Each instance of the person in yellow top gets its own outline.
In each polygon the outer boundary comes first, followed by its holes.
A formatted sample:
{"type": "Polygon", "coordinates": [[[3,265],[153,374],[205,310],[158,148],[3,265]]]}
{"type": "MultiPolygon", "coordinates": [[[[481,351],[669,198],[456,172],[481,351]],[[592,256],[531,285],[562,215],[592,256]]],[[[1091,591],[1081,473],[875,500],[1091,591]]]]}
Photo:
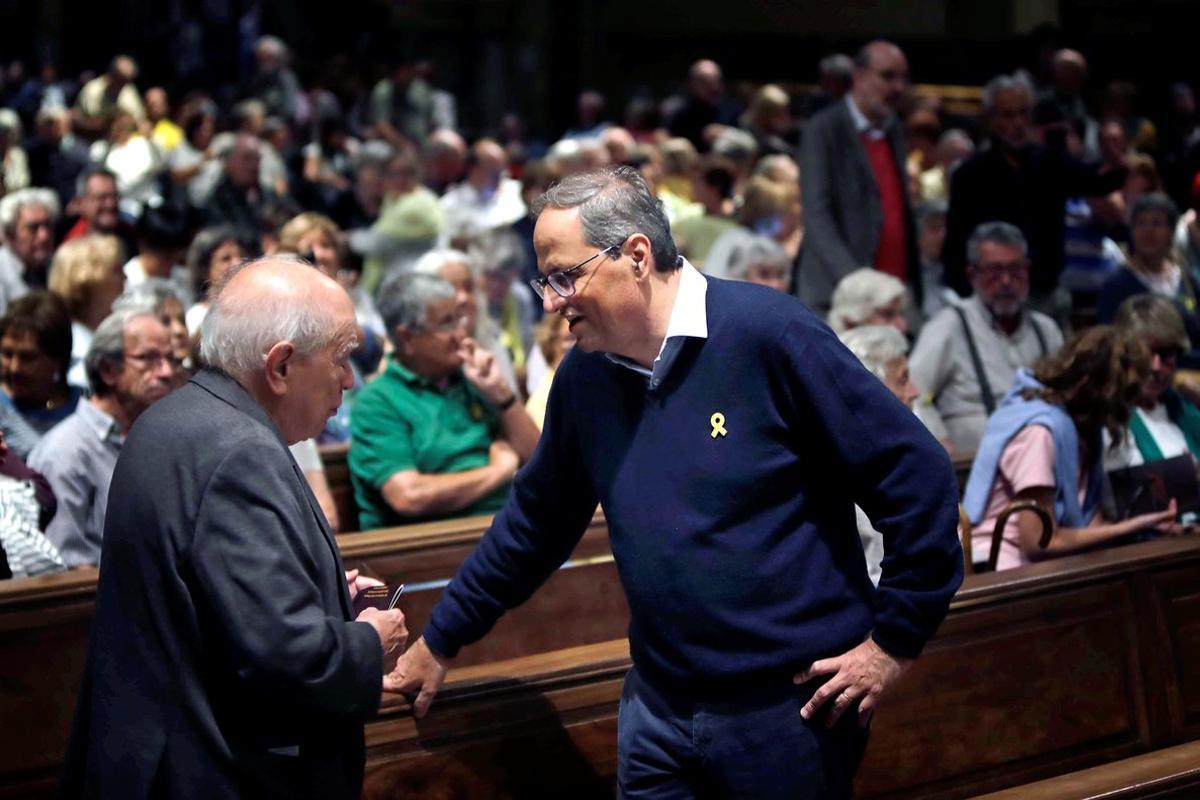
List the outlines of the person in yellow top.
{"type": "Polygon", "coordinates": [[[152,87],[146,91],[144,96],[148,135],[164,156],[176,148],[182,141],[184,137],[183,129],[171,119],[169,99],[166,90],[161,87],[152,87]]]}
{"type": "MultiPolygon", "coordinates": [[[[575,343],[575,339],[569,328],[566,318],[560,315],[545,315],[534,330],[535,347],[544,359],[544,369],[526,404],[526,411],[540,430],[542,429],[551,387],[557,368],[575,343]]],[[[531,374],[535,359],[532,353],[529,360],[531,374]]]]}

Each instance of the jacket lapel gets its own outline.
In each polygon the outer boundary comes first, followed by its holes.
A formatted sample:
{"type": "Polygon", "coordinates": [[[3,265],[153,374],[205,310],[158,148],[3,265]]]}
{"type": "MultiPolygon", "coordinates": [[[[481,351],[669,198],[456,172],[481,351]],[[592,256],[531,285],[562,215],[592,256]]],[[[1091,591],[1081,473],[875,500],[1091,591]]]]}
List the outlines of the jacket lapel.
{"type": "MultiPolygon", "coordinates": [[[[233,377],[220,370],[210,367],[202,370],[191,378],[192,382],[246,414],[271,430],[282,447],[287,450],[288,446],[277,426],[267,413],[233,377]]],[[[288,456],[304,496],[314,517],[339,572],[337,581],[340,604],[347,619],[353,619],[348,589],[344,576],[344,569],[335,537],[303,473],[288,451],[288,456]]]]}

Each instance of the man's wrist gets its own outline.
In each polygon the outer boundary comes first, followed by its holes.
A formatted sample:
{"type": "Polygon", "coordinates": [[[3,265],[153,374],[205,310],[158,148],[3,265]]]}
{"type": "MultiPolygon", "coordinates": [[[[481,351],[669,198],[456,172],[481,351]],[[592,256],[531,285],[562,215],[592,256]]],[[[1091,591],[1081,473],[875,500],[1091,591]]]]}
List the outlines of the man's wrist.
{"type": "Polygon", "coordinates": [[[507,398],[502,401],[494,403],[495,409],[500,412],[505,412],[515,405],[518,398],[515,392],[509,394],[507,398]]]}

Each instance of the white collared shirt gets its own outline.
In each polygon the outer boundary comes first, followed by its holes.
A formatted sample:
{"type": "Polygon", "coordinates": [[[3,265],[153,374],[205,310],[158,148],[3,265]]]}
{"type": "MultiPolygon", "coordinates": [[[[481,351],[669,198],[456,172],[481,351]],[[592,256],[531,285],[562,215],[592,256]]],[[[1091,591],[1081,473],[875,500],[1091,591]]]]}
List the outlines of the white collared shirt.
{"type": "Polygon", "coordinates": [[[630,369],[647,378],[651,389],[658,387],[672,366],[686,338],[707,338],[707,314],[706,305],[707,279],[685,259],[680,270],[680,279],[668,324],[668,328],[658,355],[653,363],[653,368],[649,369],[626,357],[611,353],[605,354],[613,362],[630,369]]]}
{"type": "Polygon", "coordinates": [[[885,137],[886,133],[883,127],[874,127],[853,100],[851,94],[847,93],[845,96],[845,100],[857,132],[861,134],[865,132],[870,139],[875,140],[881,139],[885,137]]]}

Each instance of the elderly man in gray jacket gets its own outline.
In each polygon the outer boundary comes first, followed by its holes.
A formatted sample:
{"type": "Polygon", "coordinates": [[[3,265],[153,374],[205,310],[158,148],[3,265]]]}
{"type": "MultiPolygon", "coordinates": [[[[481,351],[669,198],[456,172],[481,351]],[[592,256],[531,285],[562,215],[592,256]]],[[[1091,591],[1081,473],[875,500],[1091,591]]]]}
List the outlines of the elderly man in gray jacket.
{"type": "Polygon", "coordinates": [[[801,152],[801,179],[806,231],[801,257],[798,285],[800,299],[819,313],[827,313],[834,289],[841,279],[859,267],[872,266],[898,278],[910,286],[919,309],[921,297],[918,251],[905,170],[906,149],[896,112],[908,84],[908,64],[902,51],[891,43],[877,40],[864,46],[855,59],[854,86],[846,97],[816,114],[805,129],[801,152]]]}

